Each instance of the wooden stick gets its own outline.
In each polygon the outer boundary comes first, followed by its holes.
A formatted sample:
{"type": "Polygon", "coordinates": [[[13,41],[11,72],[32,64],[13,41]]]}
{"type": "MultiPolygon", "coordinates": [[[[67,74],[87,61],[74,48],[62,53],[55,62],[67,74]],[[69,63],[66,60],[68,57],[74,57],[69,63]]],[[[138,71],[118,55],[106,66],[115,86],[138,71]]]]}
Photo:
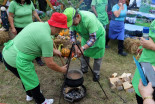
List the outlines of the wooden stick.
{"type": "MultiPolygon", "coordinates": [[[[59,56],[60,59],[63,66],[65,65],[63,61],[61,56],[59,56]]],[[[56,50],[57,48],[55,44],[53,39],[53,43],[56,50]]]]}
{"type": "Polygon", "coordinates": [[[139,59],[140,55],[139,52],[136,57],[136,59],[139,59]]]}

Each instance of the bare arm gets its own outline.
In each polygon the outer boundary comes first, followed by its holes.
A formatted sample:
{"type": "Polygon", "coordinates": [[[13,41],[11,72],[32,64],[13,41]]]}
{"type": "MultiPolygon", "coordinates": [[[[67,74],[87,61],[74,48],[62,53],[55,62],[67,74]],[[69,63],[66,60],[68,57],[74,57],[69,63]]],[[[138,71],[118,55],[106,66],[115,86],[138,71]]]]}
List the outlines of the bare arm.
{"type": "Polygon", "coordinates": [[[155,104],[155,101],[152,99],[147,99],[143,101],[143,104],[155,104]]]}
{"type": "Polygon", "coordinates": [[[66,73],[67,67],[67,65],[61,67],[54,62],[53,57],[44,57],[45,62],[48,67],[49,68],[58,72],[66,73]]]}
{"type": "Polygon", "coordinates": [[[98,15],[96,11],[95,6],[92,6],[92,10],[96,16],[97,18],[98,16],[98,15]]]}
{"type": "Polygon", "coordinates": [[[152,99],[153,95],[152,96],[154,89],[152,88],[152,84],[149,82],[147,86],[144,86],[141,80],[142,79],[140,79],[138,87],[139,91],[141,95],[144,100],[143,99],[143,104],[155,104],[155,101],[152,99]]]}
{"type": "Polygon", "coordinates": [[[106,6],[106,13],[108,9],[108,6],[106,6]]]}
{"type": "Polygon", "coordinates": [[[14,25],[14,13],[10,13],[9,11],[9,16],[8,17],[9,21],[12,31],[12,32],[15,36],[17,33],[17,32],[14,25]]]}
{"type": "Polygon", "coordinates": [[[123,4],[122,3],[118,5],[120,6],[120,7],[118,11],[114,11],[113,14],[114,12],[115,17],[119,17],[122,9],[123,8],[123,4]]]}
{"type": "Polygon", "coordinates": [[[38,21],[42,22],[42,21],[35,10],[34,9],[33,14],[37,19],[38,21]]]}
{"type": "Polygon", "coordinates": [[[61,56],[61,52],[57,49],[53,48],[53,54],[59,56],[61,56]]]}

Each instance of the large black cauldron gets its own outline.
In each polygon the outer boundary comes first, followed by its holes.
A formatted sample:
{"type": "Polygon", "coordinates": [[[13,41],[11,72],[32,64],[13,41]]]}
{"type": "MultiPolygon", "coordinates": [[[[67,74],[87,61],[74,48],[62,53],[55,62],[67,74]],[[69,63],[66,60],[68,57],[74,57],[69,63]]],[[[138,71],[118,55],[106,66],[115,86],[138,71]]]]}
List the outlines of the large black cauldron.
{"type": "Polygon", "coordinates": [[[83,85],[84,80],[83,76],[83,72],[82,74],[81,70],[69,70],[67,74],[66,80],[65,81],[65,85],[69,86],[70,87],[77,87],[83,85]]]}

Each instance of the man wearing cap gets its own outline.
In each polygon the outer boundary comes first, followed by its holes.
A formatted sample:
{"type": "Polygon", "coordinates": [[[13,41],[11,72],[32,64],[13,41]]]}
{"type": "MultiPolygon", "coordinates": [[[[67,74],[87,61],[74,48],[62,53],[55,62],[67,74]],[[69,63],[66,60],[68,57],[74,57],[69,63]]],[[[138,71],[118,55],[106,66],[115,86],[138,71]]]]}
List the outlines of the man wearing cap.
{"type": "MultiPolygon", "coordinates": [[[[149,40],[144,40],[144,38],[141,38],[141,44],[143,47],[142,53],[138,61],[141,62],[148,62],[152,65],[155,66],[155,58],[154,60],[155,54],[155,19],[151,24],[149,31],[149,40]]],[[[136,93],[137,103],[140,104],[141,104],[142,100],[140,93],[138,89],[139,79],[140,81],[140,75],[138,69],[136,69],[132,82],[134,88],[136,93]]]]}
{"type": "MultiPolygon", "coordinates": [[[[70,7],[65,9],[64,13],[67,17],[68,24],[67,22],[68,27],[73,26],[70,28],[71,34],[71,39],[74,43],[75,39],[74,32],[75,30],[78,34],[79,33],[82,38],[81,43],[81,49],[83,53],[84,51],[84,55],[86,58],[87,62],[89,62],[89,58],[91,57],[95,59],[94,60],[93,71],[95,75],[93,78],[94,81],[98,81],[99,79],[100,68],[102,60],[103,55],[104,57],[105,47],[105,30],[100,22],[93,13],[92,13],[88,11],[82,11],[77,12],[74,8],[70,7]]],[[[81,69],[85,74],[88,70],[88,67],[83,57],[81,59],[81,69]]],[[[79,49],[78,49],[76,45],[75,46],[76,53],[79,57],[81,54],[81,53],[79,49]]]]}
{"type": "Polygon", "coordinates": [[[36,22],[32,23],[27,26],[12,40],[7,43],[5,43],[5,46],[2,53],[4,57],[4,64],[8,70],[9,70],[22,81],[22,83],[27,95],[26,98],[27,101],[31,101],[34,97],[35,102],[38,104],[51,104],[53,103],[53,99],[45,99],[40,90],[39,80],[37,74],[36,74],[34,66],[32,62],[35,58],[39,56],[43,56],[46,64],[50,69],[60,72],[65,73],[67,69],[66,65],[62,67],[58,66],[53,60],[53,54],[57,55],[61,55],[60,51],[53,49],[53,40],[51,39],[51,35],[53,35],[57,34],[63,29],[67,28],[67,18],[64,14],[55,12],[57,13],[52,13],[51,19],[44,23],[42,22],[36,22]]]}

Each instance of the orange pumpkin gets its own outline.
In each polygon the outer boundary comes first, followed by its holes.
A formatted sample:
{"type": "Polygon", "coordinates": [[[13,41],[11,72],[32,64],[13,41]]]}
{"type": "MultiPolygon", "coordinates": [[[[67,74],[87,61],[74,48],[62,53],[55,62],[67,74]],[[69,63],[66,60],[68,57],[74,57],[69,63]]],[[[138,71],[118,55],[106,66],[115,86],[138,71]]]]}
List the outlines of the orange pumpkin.
{"type": "Polygon", "coordinates": [[[63,33],[61,32],[58,34],[61,36],[63,36],[63,33]]]}
{"type": "Polygon", "coordinates": [[[70,49],[66,48],[62,48],[61,51],[62,56],[64,57],[68,57],[70,52],[70,49]]]}
{"type": "Polygon", "coordinates": [[[65,29],[67,30],[64,30],[64,35],[69,35],[69,29],[65,29]]]}

